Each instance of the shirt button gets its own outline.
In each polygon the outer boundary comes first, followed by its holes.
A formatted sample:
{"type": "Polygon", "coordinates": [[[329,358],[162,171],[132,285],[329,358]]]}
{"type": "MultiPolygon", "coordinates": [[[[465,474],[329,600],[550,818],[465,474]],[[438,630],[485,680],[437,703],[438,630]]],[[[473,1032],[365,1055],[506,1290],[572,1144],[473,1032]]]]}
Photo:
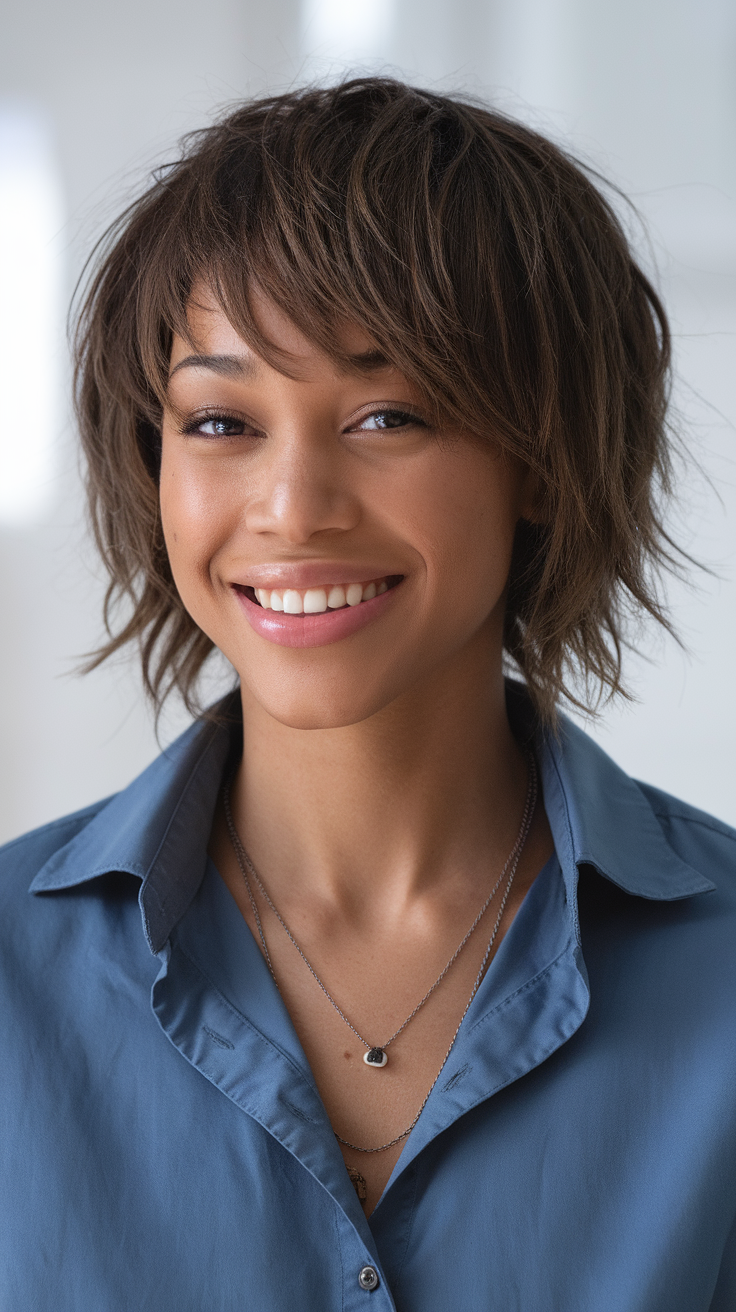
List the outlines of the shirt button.
{"type": "Polygon", "coordinates": [[[359,1285],[363,1290],[370,1291],[374,1290],[379,1285],[379,1277],[377,1272],[373,1266],[367,1265],[360,1270],[358,1278],[359,1285]]]}

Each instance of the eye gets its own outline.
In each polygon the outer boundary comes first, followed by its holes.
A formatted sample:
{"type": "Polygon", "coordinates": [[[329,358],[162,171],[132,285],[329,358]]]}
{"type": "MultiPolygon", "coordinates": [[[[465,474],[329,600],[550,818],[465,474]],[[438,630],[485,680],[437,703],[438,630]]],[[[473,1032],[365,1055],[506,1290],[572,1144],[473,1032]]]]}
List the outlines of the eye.
{"type": "Polygon", "coordinates": [[[392,408],[387,408],[372,412],[356,423],[352,427],[359,431],[382,431],[402,428],[410,426],[420,426],[425,427],[424,421],[416,415],[410,412],[392,408]]]}
{"type": "Polygon", "coordinates": [[[188,435],[201,436],[213,438],[224,438],[244,435],[247,431],[253,433],[252,427],[242,420],[225,414],[218,413],[193,419],[185,424],[182,431],[188,435]]]}

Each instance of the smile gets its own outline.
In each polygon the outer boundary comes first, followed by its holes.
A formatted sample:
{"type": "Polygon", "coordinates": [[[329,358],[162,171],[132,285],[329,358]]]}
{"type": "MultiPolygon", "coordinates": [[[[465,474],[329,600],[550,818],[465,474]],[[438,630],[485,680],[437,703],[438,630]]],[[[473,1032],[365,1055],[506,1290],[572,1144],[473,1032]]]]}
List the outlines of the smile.
{"type": "Polygon", "coordinates": [[[347,607],[355,607],[385,593],[398,579],[398,575],[393,578],[383,578],[362,583],[352,583],[346,586],[329,584],[304,590],[251,588],[247,589],[263,609],[294,615],[318,614],[347,607]]]}
{"type": "Polygon", "coordinates": [[[263,638],[280,646],[299,648],[324,646],[348,637],[380,617],[393,604],[398,587],[404,580],[404,575],[390,575],[347,584],[326,583],[304,589],[288,588],[270,589],[244,584],[232,584],[235,596],[251,627],[263,638]]]}

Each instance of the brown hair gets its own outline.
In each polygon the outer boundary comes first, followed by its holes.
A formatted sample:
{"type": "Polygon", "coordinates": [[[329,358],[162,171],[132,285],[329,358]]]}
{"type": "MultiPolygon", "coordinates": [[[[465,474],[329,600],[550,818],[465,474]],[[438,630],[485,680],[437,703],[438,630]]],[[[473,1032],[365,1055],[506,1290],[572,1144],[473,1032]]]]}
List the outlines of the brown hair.
{"type": "Polygon", "coordinates": [[[103,239],[76,326],[76,401],[87,464],[91,521],[110,579],[104,612],[109,640],[92,658],[95,665],[133,639],[140,642],[145,685],[157,704],[176,686],[189,702],[212,643],[186,612],[173,583],[161,528],[157,485],[160,427],[173,332],[187,336],[186,307],[195,280],[205,278],[243,338],[269,359],[251,310],[252,288],[259,285],[317,345],[339,360],[334,326],[339,319],[356,321],[447,419],[496,444],[537,470],[541,489],[540,522],[519,524],[508,591],[505,646],[543,715],[552,720],[561,693],[582,706],[621,689],[621,659],[627,613],[642,609],[669,627],[656,593],[657,570],[674,562],[658,509],[659,495],[670,490],[666,417],[670,339],[661,302],[635,261],[615,212],[580,165],[544,137],[485,106],[411,88],[388,78],[366,78],[245,103],[212,126],[185,139],[180,160],[158,172],[149,190],[126,211],[103,239]],[[116,603],[126,598],[132,609],[115,630],[116,603]]]}

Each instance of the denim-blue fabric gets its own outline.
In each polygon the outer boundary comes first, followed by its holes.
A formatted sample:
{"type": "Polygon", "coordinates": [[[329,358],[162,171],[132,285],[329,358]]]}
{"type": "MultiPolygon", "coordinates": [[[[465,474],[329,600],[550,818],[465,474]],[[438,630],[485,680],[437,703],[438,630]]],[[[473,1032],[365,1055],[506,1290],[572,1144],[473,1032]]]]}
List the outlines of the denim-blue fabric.
{"type": "MultiPolygon", "coordinates": [[[[239,728],[199,722],[118,796],[11,843],[0,852],[0,1062],[0,1308],[5,1312],[437,1312],[735,1312],[736,1295],[736,835],[726,825],[626,776],[582,731],[565,721],[558,739],[537,732],[536,751],[556,853],[536,880],[467,1013],[453,1050],[372,1217],[365,1219],[299,1042],[260,952],[206,852],[213,810],[239,728]],[[362,1289],[358,1276],[366,1265],[378,1272],[377,1288],[362,1289]]],[[[523,698],[511,689],[514,716],[524,718],[523,698]]]]}

